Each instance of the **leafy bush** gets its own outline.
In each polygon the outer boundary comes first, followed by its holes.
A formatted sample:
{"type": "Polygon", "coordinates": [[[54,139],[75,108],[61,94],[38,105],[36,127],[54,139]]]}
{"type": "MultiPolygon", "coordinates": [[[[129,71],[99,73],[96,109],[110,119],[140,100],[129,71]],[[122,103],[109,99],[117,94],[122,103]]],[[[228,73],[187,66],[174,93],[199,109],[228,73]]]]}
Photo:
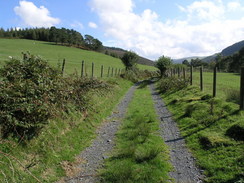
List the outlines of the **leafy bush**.
{"type": "Polygon", "coordinates": [[[169,77],[165,78],[162,78],[158,83],[158,88],[161,93],[167,92],[170,91],[177,91],[187,87],[189,82],[188,81],[181,78],[169,77]]]}
{"type": "Polygon", "coordinates": [[[57,114],[58,112],[63,111],[68,112],[71,108],[79,111],[83,111],[88,108],[90,99],[89,95],[93,92],[102,92],[102,89],[108,89],[111,85],[99,80],[90,78],[81,78],[74,75],[67,78],[62,78],[60,71],[48,65],[47,61],[44,60],[39,57],[28,54],[26,54],[23,60],[12,59],[6,63],[2,69],[0,69],[0,77],[2,77],[0,88],[0,121],[1,133],[4,138],[12,134],[14,136],[18,138],[24,138],[29,139],[37,135],[41,128],[48,123],[48,119],[57,114]]]}
{"type": "Polygon", "coordinates": [[[29,55],[22,60],[13,59],[7,62],[4,67],[0,71],[0,75],[3,79],[2,83],[0,87],[0,122],[2,134],[5,137],[12,133],[19,137],[26,136],[24,135],[31,137],[37,133],[43,125],[47,123],[48,118],[51,116],[51,108],[53,104],[55,97],[53,91],[59,80],[59,71],[49,66],[46,61],[45,61],[39,57],[29,55]]]}
{"type": "Polygon", "coordinates": [[[132,68],[128,70],[127,69],[125,73],[120,75],[121,77],[130,81],[134,83],[138,82],[138,81],[146,79],[151,78],[155,75],[154,72],[151,72],[147,70],[141,70],[135,67],[132,68]]]}

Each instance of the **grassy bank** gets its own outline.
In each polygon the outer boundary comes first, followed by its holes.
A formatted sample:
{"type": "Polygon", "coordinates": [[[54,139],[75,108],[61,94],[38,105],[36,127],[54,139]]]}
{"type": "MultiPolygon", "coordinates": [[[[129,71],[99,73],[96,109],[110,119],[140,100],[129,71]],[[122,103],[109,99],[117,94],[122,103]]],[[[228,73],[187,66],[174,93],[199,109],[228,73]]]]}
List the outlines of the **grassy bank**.
{"type": "MultiPolygon", "coordinates": [[[[95,65],[94,70],[94,76],[100,77],[100,73],[101,65],[104,65],[104,75],[107,74],[108,67],[122,69],[124,67],[120,59],[116,58],[97,52],[84,50],[76,48],[69,47],[57,45],[54,43],[39,41],[19,39],[0,39],[0,67],[4,62],[4,61],[9,59],[9,55],[13,57],[18,58],[22,57],[21,52],[25,52],[29,51],[31,54],[38,55],[48,60],[49,63],[54,66],[61,65],[64,58],[66,59],[65,72],[67,75],[76,71],[80,74],[81,66],[81,61],[84,60],[85,62],[85,71],[89,77],[91,74],[92,61],[95,65]]],[[[154,67],[142,65],[137,65],[141,69],[155,70],[154,67]]],[[[111,69],[110,72],[111,74],[111,69]]]]}
{"type": "Polygon", "coordinates": [[[106,81],[114,86],[113,89],[106,93],[94,93],[91,102],[91,106],[87,111],[80,113],[74,111],[71,109],[61,116],[57,116],[47,124],[38,137],[35,137],[27,143],[20,143],[15,139],[11,138],[5,139],[0,139],[0,182],[11,182],[16,183],[21,182],[25,183],[48,182],[53,182],[66,175],[71,175],[77,171],[73,165],[81,160],[73,158],[78,154],[87,146],[89,145],[95,134],[95,130],[106,117],[110,114],[112,110],[131,85],[128,81],[117,78],[113,78],[106,81]]]}
{"type": "Polygon", "coordinates": [[[107,159],[105,168],[102,172],[102,182],[110,183],[132,183],[136,182],[139,183],[148,182],[152,183],[161,182],[167,182],[168,178],[167,174],[169,170],[168,157],[168,153],[162,138],[158,133],[159,123],[157,119],[151,95],[149,89],[143,84],[135,92],[132,102],[129,104],[127,116],[117,134],[116,143],[116,147],[111,158],[107,159]]]}
{"type": "Polygon", "coordinates": [[[199,89],[195,87],[188,87],[180,90],[172,90],[164,92],[162,96],[167,106],[172,113],[180,128],[182,136],[184,136],[188,146],[196,158],[198,163],[204,170],[206,177],[205,181],[210,183],[235,183],[244,182],[244,158],[243,153],[244,145],[243,141],[244,127],[244,111],[238,111],[238,104],[224,102],[222,99],[216,98],[212,98],[204,93],[199,91],[199,89]]]}

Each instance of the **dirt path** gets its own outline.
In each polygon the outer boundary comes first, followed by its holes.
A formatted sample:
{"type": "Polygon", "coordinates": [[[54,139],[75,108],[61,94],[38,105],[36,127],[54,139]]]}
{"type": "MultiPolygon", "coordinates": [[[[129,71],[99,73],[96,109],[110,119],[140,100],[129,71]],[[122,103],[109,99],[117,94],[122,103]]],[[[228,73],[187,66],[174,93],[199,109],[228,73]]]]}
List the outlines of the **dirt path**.
{"type": "Polygon", "coordinates": [[[161,135],[166,143],[170,149],[170,161],[174,168],[174,171],[170,172],[169,174],[171,178],[175,179],[175,182],[180,183],[199,183],[203,182],[202,179],[201,170],[195,165],[195,161],[191,154],[186,147],[184,139],[180,136],[180,132],[175,121],[172,118],[172,114],[167,110],[166,106],[160,96],[158,92],[157,92],[153,83],[151,83],[150,86],[153,99],[155,104],[155,108],[158,115],[160,122],[161,120],[160,127],[160,131],[161,135]]]}
{"type": "Polygon", "coordinates": [[[97,175],[97,170],[102,167],[103,160],[107,158],[108,158],[108,153],[111,152],[111,151],[115,144],[114,145],[114,140],[115,134],[121,121],[124,117],[125,116],[127,107],[132,98],[134,92],[136,88],[136,85],[131,87],[125,96],[113,112],[113,114],[107,118],[106,122],[96,131],[97,135],[96,139],[93,140],[92,144],[83,151],[82,152],[79,156],[79,158],[83,159],[84,161],[85,162],[80,164],[79,167],[82,171],[76,177],[68,178],[66,179],[66,183],[92,183],[99,182],[99,178],[97,175]]]}

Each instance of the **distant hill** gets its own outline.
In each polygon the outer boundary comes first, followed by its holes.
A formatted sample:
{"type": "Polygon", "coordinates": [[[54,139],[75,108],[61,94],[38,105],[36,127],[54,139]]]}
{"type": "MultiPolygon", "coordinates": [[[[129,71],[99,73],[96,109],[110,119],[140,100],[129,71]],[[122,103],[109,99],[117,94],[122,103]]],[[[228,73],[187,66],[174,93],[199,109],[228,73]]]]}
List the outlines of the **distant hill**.
{"type": "MultiPolygon", "coordinates": [[[[119,48],[114,47],[110,47],[104,46],[104,53],[105,53],[112,56],[117,57],[119,58],[123,56],[126,51],[126,50],[119,48]]],[[[143,57],[139,56],[138,64],[146,65],[150,66],[154,66],[154,62],[153,61],[143,57]]]]}
{"type": "Polygon", "coordinates": [[[192,56],[193,57],[188,57],[177,59],[173,59],[173,62],[176,63],[183,64],[181,63],[185,60],[190,61],[192,59],[196,59],[197,58],[202,59],[205,57],[192,56]]]}
{"type": "Polygon", "coordinates": [[[242,48],[244,47],[244,40],[239,42],[238,42],[222,50],[221,54],[224,56],[228,56],[232,55],[237,52],[242,48]]]}
{"type": "Polygon", "coordinates": [[[202,60],[204,62],[210,62],[214,60],[215,60],[216,56],[219,54],[223,55],[224,56],[228,56],[232,55],[237,52],[242,48],[244,47],[244,40],[239,42],[238,42],[232,45],[227,47],[220,52],[221,53],[216,53],[212,55],[204,57],[199,57],[195,56],[191,57],[187,57],[178,59],[173,59],[174,63],[182,63],[182,61],[186,60],[191,61],[189,60],[198,58],[202,60]]]}

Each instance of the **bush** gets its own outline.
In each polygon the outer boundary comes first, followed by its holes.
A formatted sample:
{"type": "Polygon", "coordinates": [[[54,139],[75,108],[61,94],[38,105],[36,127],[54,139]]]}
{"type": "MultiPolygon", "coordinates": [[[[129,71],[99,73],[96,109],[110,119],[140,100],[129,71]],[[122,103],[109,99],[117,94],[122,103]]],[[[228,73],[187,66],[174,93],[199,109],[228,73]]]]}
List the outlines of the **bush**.
{"type": "Polygon", "coordinates": [[[125,73],[120,75],[121,77],[130,81],[134,83],[137,83],[138,81],[146,79],[151,78],[154,76],[154,73],[147,70],[141,70],[135,67],[132,68],[128,70],[127,69],[125,73]]]}
{"type": "Polygon", "coordinates": [[[0,122],[2,135],[5,137],[12,133],[16,136],[20,137],[25,136],[31,137],[35,135],[43,126],[47,121],[51,115],[51,108],[53,104],[55,98],[54,91],[55,86],[59,81],[60,76],[59,71],[49,66],[46,61],[45,61],[39,57],[29,55],[22,60],[13,59],[7,62],[5,66],[0,70],[0,75],[3,79],[0,89],[0,122]]]}
{"type": "Polygon", "coordinates": [[[69,112],[70,110],[83,111],[90,107],[90,96],[94,92],[101,93],[111,87],[111,85],[93,78],[81,78],[74,75],[63,79],[58,69],[50,67],[47,62],[39,57],[28,54],[25,54],[24,60],[13,59],[7,62],[4,67],[0,70],[0,77],[2,77],[0,88],[0,121],[1,133],[4,138],[10,135],[20,138],[30,139],[39,133],[40,129],[46,124],[51,117],[62,111],[69,112]]]}
{"type": "Polygon", "coordinates": [[[158,88],[161,93],[167,92],[170,91],[177,91],[187,87],[189,82],[188,81],[181,78],[169,77],[165,78],[162,78],[158,83],[158,88]]]}

